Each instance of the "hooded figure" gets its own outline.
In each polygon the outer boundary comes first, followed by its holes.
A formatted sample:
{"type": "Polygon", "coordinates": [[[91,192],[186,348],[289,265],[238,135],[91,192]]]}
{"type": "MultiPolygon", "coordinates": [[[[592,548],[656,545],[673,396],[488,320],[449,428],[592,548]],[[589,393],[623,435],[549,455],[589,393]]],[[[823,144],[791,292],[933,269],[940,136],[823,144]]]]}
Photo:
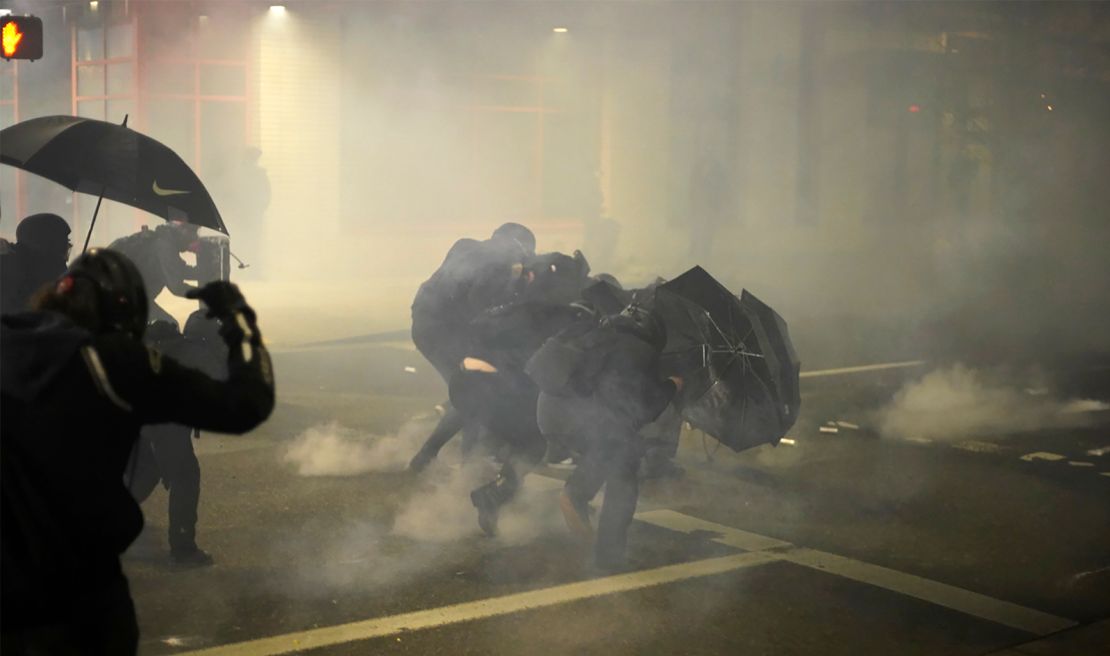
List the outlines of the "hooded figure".
{"type": "Polygon", "coordinates": [[[215,282],[198,291],[212,313],[222,319],[222,336],[229,346],[227,382],[218,382],[143,345],[147,297],[137,268],[123,256],[110,250],[94,249],[78,258],[50,292],[36,300],[36,311],[6,316],[0,322],[0,389],[2,393],[0,477],[0,525],[3,651],[17,653],[133,654],[137,648],[137,629],[134,610],[118,557],[142,529],[142,513],[122,482],[142,424],[173,421],[228,433],[244,433],[267,418],[274,404],[272,369],[251,310],[233,285],[215,282]]]}
{"type": "MultiPolygon", "coordinates": [[[[638,430],[656,419],[671,402],[681,383],[680,379],[664,379],[659,372],[659,356],[666,342],[665,326],[654,312],[633,304],[618,315],[603,320],[596,328],[568,338],[567,349],[584,351],[576,368],[557,377],[566,383],[547,387],[538,397],[537,420],[544,437],[578,455],[578,465],[567,481],[559,504],[570,529],[582,537],[593,537],[587,506],[604,485],[606,490],[594,547],[595,564],[602,569],[615,570],[626,568],[625,549],[626,536],[638,499],[638,468],[644,446],[638,430]]],[[[530,364],[534,379],[544,379],[543,372],[530,364]]]]}
{"type": "Polygon", "coordinates": [[[69,240],[71,231],[67,222],[56,214],[42,213],[26,217],[18,224],[16,232],[16,243],[0,242],[0,307],[0,313],[7,314],[27,310],[33,294],[45,285],[56,280],[64,273],[72,245],[69,240]]]}
{"type": "MultiPolygon", "coordinates": [[[[488,240],[463,239],[456,242],[437,271],[419,288],[412,306],[412,339],[419,352],[433,365],[447,383],[457,371],[471,343],[471,322],[484,311],[507,302],[523,283],[525,262],[534,256],[535,238],[529,229],[517,223],[506,223],[496,229],[488,240]]],[[[410,464],[410,469],[419,472],[435,458],[439,451],[465,424],[459,413],[448,402],[445,414],[410,464]]],[[[463,446],[471,447],[480,426],[472,423],[467,428],[463,446]]]]}

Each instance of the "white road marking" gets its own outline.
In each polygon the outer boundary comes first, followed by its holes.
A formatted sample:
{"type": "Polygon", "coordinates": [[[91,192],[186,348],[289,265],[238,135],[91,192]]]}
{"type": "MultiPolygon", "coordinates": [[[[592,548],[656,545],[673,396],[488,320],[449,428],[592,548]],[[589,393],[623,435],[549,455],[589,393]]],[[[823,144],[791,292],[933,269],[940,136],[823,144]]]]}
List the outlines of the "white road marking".
{"type": "Polygon", "coordinates": [[[1021,456],[1020,460],[1031,462],[1035,460],[1057,461],[1065,459],[1065,456],[1049,452],[1034,452],[1021,456]]]}
{"type": "Polygon", "coordinates": [[[794,546],[791,543],[693,517],[673,510],[662,509],[637,513],[636,519],[664,528],[683,533],[690,533],[699,531],[717,533],[720,537],[713,538],[713,542],[749,551],[760,551],[794,546]]]}
{"type": "Polygon", "coordinates": [[[656,568],[442,607],[309,630],[183,653],[189,656],[264,656],[283,654],[428,629],[559,605],[586,599],[642,589],[690,579],[721,574],[744,568],[767,564],[777,560],[772,554],[755,552],[737,554],[656,568]]]}
{"type": "Polygon", "coordinates": [[[637,519],[659,526],[682,532],[707,531],[719,534],[712,541],[755,552],[766,549],[773,549],[772,554],[778,559],[872,585],[1013,628],[1042,636],[1075,625],[1074,621],[1056,616],[953,586],[879,566],[821,551],[798,547],[781,540],[748,532],[692,517],[670,510],[658,510],[636,514],[637,519]]]}
{"type": "Polygon", "coordinates": [[[1100,475],[1103,476],[1110,477],[1110,472],[1100,472],[1100,475]]]}
{"type": "Polygon", "coordinates": [[[811,549],[795,548],[779,555],[783,560],[865,583],[1006,626],[1039,635],[1046,635],[1076,625],[1074,621],[1056,616],[953,586],[879,566],[811,549]]]}
{"type": "Polygon", "coordinates": [[[798,377],[802,378],[819,377],[848,374],[902,368],[913,367],[925,364],[925,360],[916,360],[914,361],[908,361],[867,365],[847,367],[834,369],[807,371],[801,372],[798,377]]]}
{"type": "Polygon", "coordinates": [[[1089,450],[1086,452],[1088,455],[1099,456],[1110,454],[1110,446],[1105,446],[1103,447],[1089,450]]]}
{"type": "Polygon", "coordinates": [[[819,433],[828,433],[835,434],[839,432],[838,428],[834,426],[819,426],[819,433]]]}
{"type": "Polygon", "coordinates": [[[1083,467],[1093,467],[1096,465],[1092,462],[1080,461],[1075,461],[1069,460],[1068,463],[1070,466],[1083,467]]]}

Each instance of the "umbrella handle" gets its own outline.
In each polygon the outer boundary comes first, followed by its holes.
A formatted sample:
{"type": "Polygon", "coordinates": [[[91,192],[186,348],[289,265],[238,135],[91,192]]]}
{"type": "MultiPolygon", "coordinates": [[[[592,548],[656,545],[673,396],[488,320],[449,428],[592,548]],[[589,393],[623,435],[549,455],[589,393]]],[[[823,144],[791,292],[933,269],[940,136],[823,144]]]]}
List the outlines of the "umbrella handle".
{"type": "Polygon", "coordinates": [[[91,236],[98,214],[103,198],[103,190],[101,194],[98,198],[97,204],[86,237],[82,251],[83,255],[87,250],[91,236]]]}
{"type": "MultiPolygon", "coordinates": [[[[102,187],[102,191],[98,198],[97,204],[86,237],[82,250],[82,255],[87,251],[91,236],[99,211],[103,198],[104,190],[102,187]]],[[[126,127],[128,122],[129,114],[126,114],[122,122],[122,126],[126,127]]]]}

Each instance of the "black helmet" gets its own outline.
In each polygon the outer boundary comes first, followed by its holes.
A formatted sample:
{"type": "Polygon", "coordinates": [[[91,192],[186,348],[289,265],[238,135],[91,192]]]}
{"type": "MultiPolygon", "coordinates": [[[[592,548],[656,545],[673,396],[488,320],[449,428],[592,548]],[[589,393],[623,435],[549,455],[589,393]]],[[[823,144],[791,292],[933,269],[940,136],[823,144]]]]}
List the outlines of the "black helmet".
{"type": "Polygon", "coordinates": [[[532,231],[528,228],[518,223],[509,222],[500,226],[492,233],[491,238],[496,239],[502,238],[512,240],[516,242],[525,250],[526,254],[531,255],[535,253],[536,240],[532,231]]]}
{"type": "Polygon", "coordinates": [[[67,245],[71,229],[67,222],[60,216],[50,213],[39,213],[24,218],[18,225],[16,229],[16,239],[18,244],[39,248],[51,248],[57,246],[67,245]]]}
{"type": "Polygon", "coordinates": [[[140,272],[130,260],[119,252],[107,249],[94,248],[78,257],[70,266],[63,278],[80,279],[91,281],[96,288],[100,327],[103,332],[121,331],[137,339],[141,338],[145,329],[148,310],[146,292],[140,272]]]}

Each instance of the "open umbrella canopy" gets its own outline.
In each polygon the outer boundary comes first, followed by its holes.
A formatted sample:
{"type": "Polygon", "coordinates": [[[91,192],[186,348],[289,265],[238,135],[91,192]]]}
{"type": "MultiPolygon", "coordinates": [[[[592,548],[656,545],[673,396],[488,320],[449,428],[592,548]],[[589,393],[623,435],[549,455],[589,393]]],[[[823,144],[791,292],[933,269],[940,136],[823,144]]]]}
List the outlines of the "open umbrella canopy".
{"type": "Polygon", "coordinates": [[[227,234],[227,230],[210,195],[197,176],[181,158],[164,144],[124,126],[97,120],[68,116],[49,116],[30,119],[0,130],[0,161],[54,181],[72,190],[106,198],[147,211],[168,220],[181,221],[213,229],[227,234]]]}
{"type": "Polygon", "coordinates": [[[799,383],[800,365],[789,338],[786,325],[779,315],[745,289],[739,298],[699,267],[695,267],[677,278],[660,286],[654,296],[654,306],[666,325],[668,338],[663,354],[664,368],[670,373],[682,375],[685,382],[680,401],[683,418],[738,451],[765,443],[777,443],[796,420],[800,406],[799,383]]]}

